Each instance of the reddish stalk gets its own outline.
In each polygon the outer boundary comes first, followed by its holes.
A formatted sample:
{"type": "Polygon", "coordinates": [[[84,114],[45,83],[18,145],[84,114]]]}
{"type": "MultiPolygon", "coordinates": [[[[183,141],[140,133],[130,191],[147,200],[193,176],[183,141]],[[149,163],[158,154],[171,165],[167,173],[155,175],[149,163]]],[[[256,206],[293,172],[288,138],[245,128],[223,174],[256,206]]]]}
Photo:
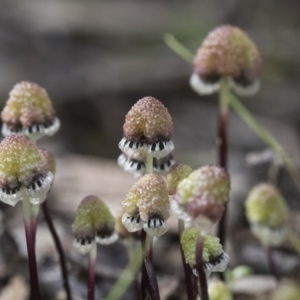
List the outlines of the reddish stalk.
{"type": "Polygon", "coordinates": [[[203,261],[202,257],[203,249],[203,238],[201,237],[199,237],[197,242],[196,249],[196,266],[198,273],[200,285],[200,294],[201,300],[209,300],[207,283],[206,276],[203,266],[203,261]]]}
{"type": "MultiPolygon", "coordinates": [[[[219,105],[218,128],[218,164],[227,171],[228,149],[227,137],[228,119],[228,96],[230,92],[229,90],[228,81],[225,77],[221,81],[219,100],[219,105]]],[[[222,217],[219,223],[218,230],[218,235],[221,244],[225,247],[226,237],[227,203],[225,203],[224,210],[222,217]]],[[[223,272],[219,274],[221,280],[224,280],[223,272]]]]}
{"type": "Polygon", "coordinates": [[[25,197],[24,197],[22,202],[23,202],[24,225],[27,245],[28,256],[30,275],[31,292],[32,298],[34,300],[41,300],[37,270],[37,266],[35,252],[34,233],[34,225],[32,224],[30,206],[30,202],[29,198],[25,197]]]}
{"type": "Polygon", "coordinates": [[[69,285],[68,274],[64,252],[59,238],[54,226],[53,222],[48,209],[47,201],[44,201],[42,204],[43,213],[48,226],[53,238],[57,252],[58,252],[59,256],[61,270],[63,281],[63,285],[66,292],[67,298],[67,300],[71,300],[72,299],[70,287],[69,285]]]}
{"type": "Polygon", "coordinates": [[[152,246],[152,237],[147,234],[143,229],[142,231],[141,238],[144,255],[144,261],[142,269],[142,276],[141,287],[142,295],[143,299],[146,299],[147,295],[147,289],[152,300],[160,300],[159,290],[157,280],[153,266],[152,261],[151,244],[152,246]]]}
{"type": "MultiPolygon", "coordinates": [[[[192,278],[193,275],[190,267],[186,262],[184,255],[183,249],[181,244],[180,242],[180,247],[182,262],[184,270],[185,278],[186,288],[188,299],[189,300],[194,300],[195,298],[194,294],[194,290],[192,278]]],[[[184,223],[182,220],[178,220],[178,224],[179,238],[181,241],[181,236],[184,229],[184,223]]]]}

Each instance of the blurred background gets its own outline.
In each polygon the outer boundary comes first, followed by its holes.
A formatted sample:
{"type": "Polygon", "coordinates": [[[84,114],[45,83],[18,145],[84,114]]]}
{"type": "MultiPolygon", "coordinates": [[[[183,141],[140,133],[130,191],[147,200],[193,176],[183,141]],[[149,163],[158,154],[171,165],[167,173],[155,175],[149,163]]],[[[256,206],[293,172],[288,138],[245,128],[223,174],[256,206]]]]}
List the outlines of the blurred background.
{"type": "MultiPolygon", "coordinates": [[[[273,133],[298,165],[300,155],[299,132],[300,91],[299,87],[300,77],[300,2],[296,0],[279,1],[195,0],[178,1],[174,0],[157,1],[119,0],[110,1],[14,0],[1,0],[0,8],[0,100],[3,107],[14,84],[23,80],[36,82],[47,90],[62,124],[61,129],[54,137],[43,139],[39,145],[53,152],[57,158],[57,178],[48,201],[68,253],[72,286],[78,299],[84,299],[85,289],[86,260],[73,252],[71,226],[77,206],[86,194],[96,194],[106,200],[115,214],[120,213],[120,203],[130,188],[134,180],[117,167],[116,160],[119,154],[118,143],[122,137],[122,129],[125,115],[135,102],[145,96],[155,96],[170,110],[174,125],[175,160],[190,164],[195,168],[207,163],[216,164],[217,95],[200,97],[190,89],[188,81],[193,68],[171,51],[163,41],[164,33],[171,33],[194,53],[209,31],[222,24],[236,25],[248,33],[258,46],[264,58],[261,90],[255,97],[242,99],[244,103],[265,126],[273,133]]],[[[245,156],[250,152],[263,151],[266,147],[233,112],[230,117],[229,163],[233,189],[231,196],[229,230],[231,239],[226,248],[231,256],[231,267],[241,264],[250,265],[256,274],[268,274],[268,269],[264,254],[257,241],[249,232],[243,210],[243,202],[250,189],[254,184],[267,180],[268,163],[250,169],[245,162],[245,156]]],[[[28,291],[28,278],[25,248],[20,207],[14,209],[1,205],[4,214],[3,231],[0,254],[0,299],[27,299],[25,294],[6,298],[7,288],[16,293],[16,285],[28,291]]],[[[176,228],[171,226],[171,232],[158,241],[156,266],[162,283],[163,299],[182,299],[182,273],[176,237],[176,228]],[[167,250],[169,255],[163,262],[158,258],[167,250]]],[[[37,248],[44,299],[62,299],[60,276],[51,239],[41,216],[37,248]]],[[[120,242],[108,252],[100,246],[98,277],[98,299],[104,296],[128,260],[120,242]]],[[[299,195],[288,175],[282,171],[279,180],[279,187],[293,210],[291,219],[295,228],[300,228],[299,213],[300,206],[299,195]]],[[[299,261],[288,243],[281,249],[276,249],[275,258],[283,275],[299,276],[299,261]]],[[[246,281],[240,294],[251,296],[237,299],[251,299],[252,281],[246,281]]],[[[274,282],[265,275],[261,285],[262,293],[273,288],[274,282]]],[[[130,292],[123,299],[131,299],[130,292]]]]}

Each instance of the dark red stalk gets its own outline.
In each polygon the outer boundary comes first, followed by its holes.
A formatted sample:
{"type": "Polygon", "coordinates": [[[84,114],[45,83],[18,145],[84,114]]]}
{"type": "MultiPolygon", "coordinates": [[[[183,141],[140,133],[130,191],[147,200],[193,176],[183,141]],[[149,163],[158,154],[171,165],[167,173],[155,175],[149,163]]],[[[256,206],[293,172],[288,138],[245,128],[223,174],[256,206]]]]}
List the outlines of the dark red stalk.
{"type": "Polygon", "coordinates": [[[30,221],[25,218],[24,221],[25,232],[27,244],[28,257],[30,274],[31,294],[33,298],[33,300],[41,300],[41,297],[39,288],[39,284],[37,272],[37,266],[35,253],[35,249],[34,238],[33,239],[34,233],[34,227],[32,226],[30,221]]]}
{"type": "MultiPolygon", "coordinates": [[[[230,92],[228,80],[224,77],[221,81],[220,91],[219,98],[219,105],[218,128],[218,162],[221,167],[227,170],[228,150],[227,138],[228,116],[228,96],[230,92]]],[[[218,227],[218,235],[221,244],[225,247],[226,238],[227,202],[226,202],[224,206],[224,211],[218,227]]],[[[224,281],[224,277],[223,273],[219,273],[220,279],[224,281]]]]}
{"type": "Polygon", "coordinates": [[[197,242],[196,249],[196,266],[198,273],[200,285],[200,290],[201,296],[200,294],[201,300],[209,300],[207,283],[206,276],[203,266],[203,261],[202,257],[203,249],[203,239],[204,238],[200,237],[197,242]]]}
{"type": "MultiPolygon", "coordinates": [[[[186,288],[188,299],[189,300],[193,300],[195,299],[194,292],[193,294],[194,290],[192,279],[192,277],[193,275],[190,267],[186,262],[184,254],[181,243],[180,242],[180,247],[182,262],[184,270],[185,278],[186,288]]],[[[179,220],[178,223],[179,238],[181,241],[181,236],[184,229],[184,225],[183,221],[179,220]]]]}
{"type": "MultiPolygon", "coordinates": [[[[227,129],[228,115],[227,111],[223,111],[221,110],[219,114],[218,140],[218,149],[219,165],[225,169],[227,169],[227,153],[228,149],[227,144],[227,129]]],[[[226,230],[227,202],[226,202],[224,207],[224,211],[218,227],[218,236],[220,240],[220,242],[225,248],[226,236],[226,230]]],[[[223,273],[219,273],[221,280],[224,280],[224,276],[223,273]]]]}
{"type": "Polygon", "coordinates": [[[71,300],[72,299],[71,292],[68,279],[68,274],[64,252],[59,238],[54,226],[53,222],[48,209],[47,201],[44,201],[42,204],[43,213],[48,226],[53,238],[57,252],[58,252],[59,256],[61,270],[63,281],[64,288],[66,292],[67,298],[67,300],[71,300]]]}
{"type": "Polygon", "coordinates": [[[150,295],[151,299],[152,300],[160,300],[159,290],[157,280],[153,266],[152,261],[152,256],[151,245],[147,245],[147,233],[143,230],[142,229],[141,239],[144,255],[144,260],[142,270],[142,276],[141,287],[142,295],[143,299],[146,299],[147,291],[146,293],[147,289],[150,295]]]}

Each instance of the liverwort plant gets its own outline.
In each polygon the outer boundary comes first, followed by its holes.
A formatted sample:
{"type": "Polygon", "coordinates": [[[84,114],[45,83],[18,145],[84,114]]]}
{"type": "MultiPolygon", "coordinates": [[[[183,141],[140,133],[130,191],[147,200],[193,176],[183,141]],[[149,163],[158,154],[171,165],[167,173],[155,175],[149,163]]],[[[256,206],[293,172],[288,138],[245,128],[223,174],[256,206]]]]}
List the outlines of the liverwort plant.
{"type": "Polygon", "coordinates": [[[9,98],[1,114],[1,118],[3,123],[2,128],[2,135],[7,136],[11,134],[27,135],[31,140],[35,141],[46,135],[52,136],[54,134],[59,130],[60,122],[56,116],[50,99],[45,89],[34,83],[24,81],[15,85],[9,94],[9,98]]]}
{"type": "MultiPolygon", "coordinates": [[[[227,142],[228,108],[230,93],[230,89],[233,89],[238,95],[247,96],[255,94],[258,90],[260,86],[260,76],[262,65],[262,58],[256,46],[246,33],[236,27],[228,25],[223,25],[211,31],[205,39],[196,54],[194,60],[194,71],[190,79],[190,84],[193,90],[202,95],[210,94],[219,91],[219,106],[218,129],[218,159],[221,167],[227,168],[227,154],[228,150],[227,142]]],[[[225,244],[226,213],[226,209],[219,224],[219,230],[218,235],[221,239],[221,243],[225,244]]]]}
{"type": "Polygon", "coordinates": [[[34,244],[35,225],[32,221],[31,209],[30,204],[37,205],[45,201],[53,180],[53,175],[50,170],[47,162],[43,155],[33,143],[26,137],[19,135],[10,135],[3,140],[0,144],[0,200],[7,204],[14,206],[21,200],[23,204],[23,209],[25,230],[29,262],[31,282],[31,292],[34,300],[41,300],[38,278],[34,244]]]}
{"type": "Polygon", "coordinates": [[[192,226],[196,227],[202,232],[207,233],[215,223],[219,221],[225,208],[225,204],[228,198],[230,190],[230,178],[225,169],[215,166],[204,166],[192,172],[185,178],[179,182],[176,193],[173,198],[171,206],[173,213],[178,219],[182,219],[185,223],[186,227],[192,226]]]}
{"type": "MultiPolygon", "coordinates": [[[[167,231],[168,227],[166,221],[170,215],[169,209],[170,209],[167,185],[163,178],[157,174],[146,174],[137,182],[133,186],[122,203],[123,213],[122,222],[130,232],[134,232],[143,228],[147,234],[144,243],[142,240],[142,245],[144,249],[144,265],[149,281],[150,286],[149,291],[152,299],[160,299],[157,282],[151,259],[152,243],[153,236],[159,237],[167,231]]],[[[142,282],[142,292],[145,292],[144,279],[143,277],[142,282]]]]}
{"type": "Polygon", "coordinates": [[[250,223],[252,233],[258,238],[266,250],[270,269],[274,276],[278,277],[272,256],[272,247],[281,245],[287,239],[287,224],[289,217],[289,212],[284,199],[278,190],[273,186],[266,183],[255,186],[250,192],[245,203],[247,219],[250,223]]]}
{"type": "MultiPolygon", "coordinates": [[[[60,120],[57,118],[50,99],[45,89],[34,83],[23,81],[14,86],[9,94],[9,98],[1,114],[1,118],[3,123],[1,132],[4,136],[8,136],[12,134],[25,135],[34,143],[39,139],[45,136],[52,136],[60,129],[60,120]]],[[[46,201],[43,201],[42,206],[44,216],[54,240],[55,245],[59,255],[60,259],[61,268],[64,285],[68,300],[71,300],[71,294],[68,279],[67,269],[63,249],[53,223],[46,201]]],[[[32,224],[34,233],[33,238],[35,244],[35,238],[37,225],[37,221],[40,208],[40,203],[31,208],[31,212],[32,224]]],[[[55,170],[55,162],[51,153],[44,152],[46,160],[52,165],[53,171],[55,170]]]]}
{"type": "Polygon", "coordinates": [[[174,215],[183,221],[186,227],[194,226],[201,234],[199,235],[196,250],[196,256],[197,268],[201,284],[202,297],[207,300],[207,286],[206,279],[203,272],[202,256],[203,248],[203,239],[202,234],[206,234],[212,227],[215,223],[219,221],[222,216],[229,194],[230,188],[230,178],[225,169],[214,166],[204,166],[192,172],[185,178],[181,180],[177,186],[176,192],[171,203],[171,208],[174,215]]]}
{"type": "Polygon", "coordinates": [[[84,198],[77,209],[76,216],[72,228],[74,236],[74,247],[82,254],[90,253],[89,259],[88,276],[88,289],[87,300],[95,300],[94,290],[95,288],[95,273],[97,253],[97,243],[105,245],[108,245],[114,242],[119,238],[115,230],[115,221],[109,209],[103,201],[97,197],[91,195],[84,198]]]}
{"type": "MultiPolygon", "coordinates": [[[[202,264],[207,278],[210,277],[212,272],[224,272],[227,267],[229,261],[229,257],[227,253],[223,251],[223,248],[220,242],[219,238],[208,235],[204,235],[203,238],[202,264]]],[[[196,264],[196,246],[200,233],[197,228],[188,228],[183,231],[181,239],[181,245],[182,245],[186,261],[190,266],[192,268],[195,275],[199,277],[196,264]]]]}
{"type": "MultiPolygon", "coordinates": [[[[283,165],[289,173],[296,186],[300,191],[300,175],[295,164],[292,161],[284,149],[267,129],[257,121],[254,117],[235,96],[231,91],[232,88],[236,94],[245,96],[253,94],[259,89],[259,77],[262,66],[262,59],[255,45],[245,33],[236,27],[225,25],[213,30],[204,41],[195,58],[191,52],[181,44],[170,34],[165,34],[165,42],[171,49],[188,62],[192,64],[194,59],[194,72],[190,80],[192,88],[200,94],[207,94],[219,91],[220,98],[219,105],[219,119],[218,140],[219,162],[222,167],[226,167],[227,155],[227,124],[229,104],[240,117],[258,137],[262,139],[282,161],[283,165]]],[[[222,244],[224,244],[225,236],[226,215],[225,212],[220,223],[218,236],[220,237],[222,244]]],[[[289,230],[289,237],[296,251],[300,254],[300,245],[298,240],[292,230],[289,230]]]]}
{"type": "MultiPolygon", "coordinates": [[[[179,182],[188,176],[193,171],[191,167],[187,165],[180,163],[175,163],[171,168],[167,176],[167,182],[169,195],[172,196],[176,193],[179,182]]],[[[193,300],[195,299],[193,291],[193,279],[191,270],[185,259],[181,243],[180,248],[182,261],[185,277],[186,290],[188,298],[188,300],[193,300]]],[[[181,239],[182,233],[184,229],[184,222],[180,217],[178,220],[178,229],[179,239],[181,239]]],[[[171,202],[171,205],[174,206],[174,202],[171,202]]],[[[175,202],[175,211],[177,206],[175,202]]]]}
{"type": "Polygon", "coordinates": [[[194,274],[199,277],[200,287],[200,293],[201,299],[205,300],[209,299],[208,295],[207,284],[206,279],[210,276],[212,272],[224,272],[227,266],[229,259],[228,254],[224,252],[221,244],[218,238],[209,235],[205,235],[199,232],[198,228],[188,228],[183,231],[181,238],[181,244],[185,258],[186,263],[188,263],[192,269],[194,274]]]}
{"type": "Polygon", "coordinates": [[[194,61],[194,72],[189,80],[192,88],[201,95],[211,94],[222,89],[222,80],[226,79],[226,85],[234,90],[239,96],[246,96],[255,94],[258,90],[260,86],[260,81],[259,77],[261,72],[262,62],[261,56],[256,46],[246,33],[237,27],[229,25],[222,25],[211,31],[203,41],[201,46],[197,52],[194,61]]]}
{"type": "Polygon", "coordinates": [[[165,204],[169,205],[167,189],[163,180],[158,176],[147,176],[148,174],[157,173],[166,173],[174,163],[172,153],[174,149],[174,145],[171,139],[173,131],[173,126],[172,119],[166,107],[160,101],[153,97],[144,97],[135,104],[126,115],[123,130],[123,137],[119,144],[119,147],[123,153],[118,160],[120,166],[135,177],[139,177],[146,173],[145,177],[141,182],[142,188],[146,190],[138,195],[134,195],[134,191],[127,197],[132,197],[133,205],[134,209],[130,210],[127,201],[123,202],[124,212],[122,220],[129,231],[134,231],[142,228],[141,241],[145,254],[145,258],[142,270],[141,291],[146,298],[146,284],[148,284],[148,289],[153,299],[159,299],[159,292],[156,277],[153,271],[151,250],[152,246],[152,239],[151,235],[161,236],[167,229],[165,220],[168,216],[165,210],[165,204]],[[155,193],[153,185],[157,184],[162,187],[161,194],[162,199],[156,201],[164,201],[164,205],[161,212],[155,203],[148,202],[149,209],[153,206],[149,211],[137,200],[140,195],[144,196],[144,192],[147,193],[147,185],[142,183],[149,181],[152,187],[148,194],[155,193]],[[135,212],[134,208],[138,208],[135,212]],[[134,203],[136,201],[140,204],[134,203]]]}
{"type": "MultiPolygon", "coordinates": [[[[154,165],[153,160],[157,158],[157,160],[168,157],[174,149],[174,145],[171,139],[173,131],[173,126],[172,119],[166,107],[158,100],[152,97],[144,97],[135,104],[127,114],[125,118],[125,122],[123,128],[123,137],[119,144],[119,148],[123,151],[122,161],[124,158],[136,160],[141,163],[136,164],[137,171],[141,170],[143,162],[145,169],[145,173],[152,173],[154,165]]],[[[125,163],[119,163],[122,167],[125,163]]],[[[171,167],[172,162],[170,162],[169,167],[171,167]]]]}

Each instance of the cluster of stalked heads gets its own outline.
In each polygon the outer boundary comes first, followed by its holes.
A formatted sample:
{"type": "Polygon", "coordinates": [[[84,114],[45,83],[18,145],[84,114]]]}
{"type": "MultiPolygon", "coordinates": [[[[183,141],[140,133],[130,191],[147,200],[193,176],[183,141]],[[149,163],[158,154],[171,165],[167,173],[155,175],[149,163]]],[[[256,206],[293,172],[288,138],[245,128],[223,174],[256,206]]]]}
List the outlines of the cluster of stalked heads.
{"type": "Polygon", "coordinates": [[[287,232],[286,225],[289,218],[289,212],[284,199],[278,190],[270,184],[264,183],[256,186],[251,190],[245,202],[246,214],[248,220],[250,224],[252,233],[264,244],[274,246],[278,246],[282,244],[286,238],[287,232]]]}
{"type": "Polygon", "coordinates": [[[168,228],[166,221],[170,215],[170,209],[167,185],[164,179],[159,174],[147,174],[134,184],[132,188],[126,196],[125,200],[122,202],[123,212],[122,222],[129,232],[134,232],[143,229],[149,234],[157,237],[165,233],[168,228]]]}
{"type": "MultiPolygon", "coordinates": [[[[203,267],[205,271],[207,277],[209,277],[212,272],[224,272],[226,269],[229,261],[229,257],[227,253],[223,251],[222,246],[219,241],[219,238],[210,235],[206,235],[201,237],[203,240],[203,251],[202,255],[203,267]]],[[[181,243],[186,263],[190,265],[195,275],[198,276],[198,273],[196,269],[196,247],[198,240],[200,237],[200,231],[196,228],[188,228],[183,231],[181,238],[181,243]]]]}
{"type": "Polygon", "coordinates": [[[105,245],[111,244],[117,240],[118,236],[115,230],[115,220],[106,204],[102,200],[95,196],[91,195],[84,198],[78,207],[76,214],[75,220],[72,226],[73,233],[74,237],[74,247],[82,254],[89,252],[97,243],[105,245]]]}
{"type": "Polygon", "coordinates": [[[154,161],[154,172],[166,174],[174,162],[172,154],[174,147],[171,137],[173,132],[173,126],[172,119],[166,107],[158,100],[152,97],[144,97],[135,104],[126,115],[123,130],[123,137],[119,144],[122,153],[118,160],[118,164],[127,172],[136,177],[144,175],[146,168],[145,163],[147,155],[153,157],[154,161]]]}
{"type": "Polygon", "coordinates": [[[31,139],[35,141],[46,135],[52,136],[54,134],[59,130],[60,122],[58,118],[57,118],[50,99],[45,89],[34,83],[24,81],[15,85],[9,94],[9,98],[1,114],[1,118],[3,123],[2,128],[2,135],[5,136],[12,134],[26,135],[31,139]]]}
{"type": "Polygon", "coordinates": [[[176,165],[171,168],[167,178],[169,185],[169,193],[174,195],[171,204],[171,209],[175,217],[184,221],[186,227],[193,226],[204,232],[208,232],[214,224],[221,219],[230,190],[230,178],[225,169],[215,166],[205,166],[192,171],[191,168],[185,165],[176,165]]]}
{"type": "Polygon", "coordinates": [[[55,170],[55,162],[53,156],[48,151],[38,149],[33,142],[24,136],[18,135],[10,135],[3,139],[0,144],[0,200],[7,204],[14,206],[19,201],[25,197],[29,197],[32,204],[40,204],[45,200],[52,184],[55,170]]]}
{"type": "Polygon", "coordinates": [[[229,25],[223,25],[210,32],[203,42],[194,59],[194,71],[190,80],[191,87],[197,92],[202,95],[215,93],[220,87],[220,79],[225,78],[229,78],[231,87],[238,95],[245,96],[256,94],[260,86],[260,75],[262,67],[262,58],[256,46],[246,33],[236,27],[229,25]]]}

